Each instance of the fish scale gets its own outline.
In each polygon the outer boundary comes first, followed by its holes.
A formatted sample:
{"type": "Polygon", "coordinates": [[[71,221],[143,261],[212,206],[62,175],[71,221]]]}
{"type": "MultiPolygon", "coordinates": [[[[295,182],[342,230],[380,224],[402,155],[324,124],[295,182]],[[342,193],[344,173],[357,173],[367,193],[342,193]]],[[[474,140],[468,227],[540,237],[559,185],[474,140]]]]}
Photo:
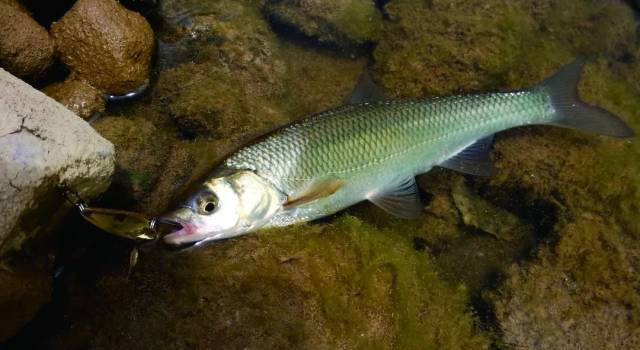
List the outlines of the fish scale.
{"type": "Polygon", "coordinates": [[[284,128],[255,144],[240,150],[225,162],[228,168],[252,170],[272,183],[284,193],[290,195],[302,190],[312,181],[328,176],[334,176],[347,180],[355,180],[370,172],[395,174],[403,170],[414,175],[427,170],[438,163],[429,162],[427,158],[433,158],[434,150],[439,156],[434,159],[440,161],[452,156],[470,142],[504,129],[524,124],[551,121],[549,95],[542,88],[525,91],[474,95],[429,99],[386,101],[344,106],[318,114],[284,128]]]}

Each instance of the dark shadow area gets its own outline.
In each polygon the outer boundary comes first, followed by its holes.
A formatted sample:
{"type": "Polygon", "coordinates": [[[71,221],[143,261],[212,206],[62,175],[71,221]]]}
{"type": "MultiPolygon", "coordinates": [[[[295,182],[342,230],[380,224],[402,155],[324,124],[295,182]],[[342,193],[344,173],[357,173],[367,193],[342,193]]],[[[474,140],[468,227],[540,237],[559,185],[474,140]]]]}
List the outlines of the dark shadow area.
{"type": "Polygon", "coordinates": [[[46,28],[50,27],[51,23],[60,19],[74,4],[77,0],[60,0],[52,1],[30,0],[22,0],[21,2],[29,11],[34,19],[40,24],[46,28]]]}
{"type": "Polygon", "coordinates": [[[327,55],[349,58],[353,58],[366,56],[370,56],[375,47],[375,43],[368,43],[351,47],[344,47],[328,42],[322,42],[316,38],[307,35],[295,27],[282,22],[273,16],[265,15],[273,31],[283,40],[308,50],[312,50],[327,55]]]}

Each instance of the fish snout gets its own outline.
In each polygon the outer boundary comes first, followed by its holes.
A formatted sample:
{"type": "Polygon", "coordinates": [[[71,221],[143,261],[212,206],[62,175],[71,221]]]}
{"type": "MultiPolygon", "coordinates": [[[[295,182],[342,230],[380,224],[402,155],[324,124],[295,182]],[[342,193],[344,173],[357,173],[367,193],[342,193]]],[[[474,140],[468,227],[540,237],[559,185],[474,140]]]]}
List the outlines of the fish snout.
{"type": "Polygon", "coordinates": [[[174,246],[180,245],[184,243],[184,237],[190,233],[189,226],[180,216],[178,212],[173,212],[159,217],[156,221],[155,228],[158,233],[159,237],[161,237],[164,243],[174,246]]]}

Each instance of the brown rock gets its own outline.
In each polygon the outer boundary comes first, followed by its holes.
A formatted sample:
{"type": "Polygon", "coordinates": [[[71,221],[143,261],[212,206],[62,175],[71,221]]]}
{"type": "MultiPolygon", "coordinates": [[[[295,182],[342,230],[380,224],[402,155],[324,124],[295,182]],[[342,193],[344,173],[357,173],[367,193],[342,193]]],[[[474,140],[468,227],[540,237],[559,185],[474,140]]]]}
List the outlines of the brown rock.
{"type": "Polygon", "coordinates": [[[30,16],[17,1],[3,0],[0,3],[0,13],[2,13],[0,24],[0,66],[17,76],[24,77],[36,75],[43,72],[51,63],[54,51],[54,45],[47,31],[34,20],[30,16]]]}
{"type": "Polygon", "coordinates": [[[112,94],[123,94],[148,82],[149,67],[154,41],[153,33],[149,25],[142,16],[126,9],[114,0],[79,0],[65,15],[61,20],[52,24],[51,31],[62,61],[68,65],[75,77],[86,81],[96,88],[112,94]]]}
{"type": "Polygon", "coordinates": [[[56,100],[83,119],[88,119],[96,113],[105,111],[105,103],[103,95],[100,91],[83,81],[72,79],[68,79],[63,82],[55,83],[44,88],[43,92],[56,100]]]}

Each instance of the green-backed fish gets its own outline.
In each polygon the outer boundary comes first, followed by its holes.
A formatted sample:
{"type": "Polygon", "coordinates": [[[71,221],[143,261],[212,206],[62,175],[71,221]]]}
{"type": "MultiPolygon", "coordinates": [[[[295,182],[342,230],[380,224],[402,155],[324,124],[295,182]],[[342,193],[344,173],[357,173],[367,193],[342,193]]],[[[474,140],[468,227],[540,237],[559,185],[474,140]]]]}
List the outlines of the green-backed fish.
{"type": "Polygon", "coordinates": [[[494,133],[514,127],[537,124],[569,127],[616,137],[630,137],[634,133],[623,121],[608,111],[580,101],[576,91],[584,61],[578,59],[538,85],[520,91],[477,94],[427,99],[395,100],[354,103],[323,112],[286,126],[256,142],[241,149],[224,161],[188,200],[176,210],[163,218],[181,224],[181,229],[164,237],[165,242],[173,245],[234,237],[262,228],[284,226],[316,219],[332,214],[367,199],[395,216],[411,218],[419,215],[422,209],[414,177],[437,166],[475,175],[489,175],[492,169],[487,154],[494,133]]]}

